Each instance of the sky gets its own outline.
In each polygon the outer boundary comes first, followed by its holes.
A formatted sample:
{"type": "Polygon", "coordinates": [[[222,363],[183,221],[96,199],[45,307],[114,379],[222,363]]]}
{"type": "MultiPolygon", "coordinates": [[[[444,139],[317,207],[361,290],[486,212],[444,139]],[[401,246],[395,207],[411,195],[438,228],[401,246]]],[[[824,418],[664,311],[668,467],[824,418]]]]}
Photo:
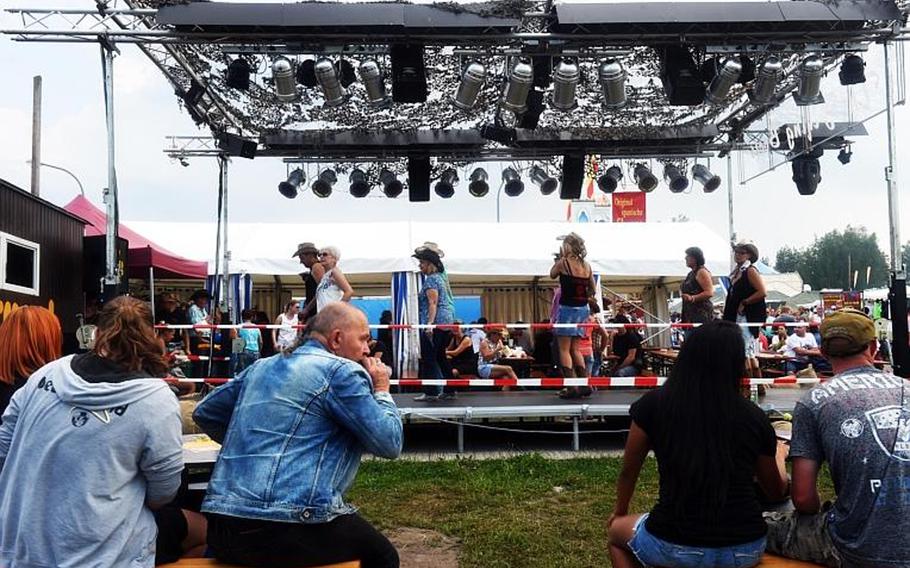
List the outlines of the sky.
{"type": "MultiPolygon", "coordinates": [[[[99,48],[93,45],[12,42],[7,36],[0,36],[0,66],[6,74],[0,93],[0,177],[28,189],[31,142],[32,76],[43,76],[42,161],[69,169],[81,180],[87,197],[99,206],[107,174],[105,129],[99,48]]],[[[734,160],[734,227],[739,238],[753,241],[770,260],[781,246],[805,247],[829,230],[862,225],[876,234],[883,252],[888,253],[889,220],[884,169],[887,164],[886,122],[883,115],[865,124],[870,135],[854,138],[852,162],[845,166],[836,161],[836,152],[827,152],[821,160],[822,181],[815,196],[800,196],[792,182],[789,164],[741,185],[739,181],[768,169],[768,153],[743,153],[734,160]]],[[[164,77],[135,46],[123,45],[115,63],[115,109],[117,168],[123,221],[215,221],[218,171],[215,159],[195,158],[185,168],[162,153],[169,135],[205,135],[181,108],[164,77]]],[[[249,160],[234,158],[229,168],[230,220],[248,222],[272,221],[277,223],[395,221],[496,221],[496,183],[484,199],[467,194],[464,171],[455,198],[422,204],[409,203],[405,195],[393,201],[379,193],[355,204],[352,196],[337,191],[329,199],[318,199],[308,190],[292,202],[278,194],[276,186],[286,176],[286,166],[277,158],[249,160]]],[[[866,56],[868,84],[854,87],[849,97],[834,73],[822,83],[826,104],[811,108],[812,121],[862,119],[885,107],[881,47],[873,45],[866,56]]],[[[648,221],[668,222],[679,215],[704,223],[722,236],[728,229],[726,179],[720,191],[706,195],[692,183],[693,191],[672,195],[663,183],[647,198],[648,221]]],[[[519,198],[501,197],[501,222],[565,221],[566,205],[557,195],[541,196],[526,178],[527,189],[519,198]]],[[[910,196],[905,195],[910,171],[902,157],[910,153],[910,112],[905,105],[896,108],[897,173],[903,241],[910,241],[910,196]]],[[[78,184],[63,172],[42,168],[41,196],[61,206],[78,194],[78,184]]],[[[94,7],[90,0],[0,0],[0,7],[94,7]]],[[[790,102],[768,120],[772,127],[799,119],[790,102]]],[[[17,20],[6,13],[0,14],[0,28],[19,28],[17,20]]],[[[726,178],[726,162],[713,159],[710,168],[726,178]]],[[[597,246],[631,246],[635,243],[604,243],[597,246]]],[[[668,243],[681,249],[694,243],[668,243]]]]}

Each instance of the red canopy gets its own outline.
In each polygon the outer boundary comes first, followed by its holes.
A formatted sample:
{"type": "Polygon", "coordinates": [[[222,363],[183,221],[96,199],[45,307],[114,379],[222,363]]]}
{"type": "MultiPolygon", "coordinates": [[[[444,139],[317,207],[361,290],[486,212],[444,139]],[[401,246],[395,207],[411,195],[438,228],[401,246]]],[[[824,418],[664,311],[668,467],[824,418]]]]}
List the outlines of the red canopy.
{"type": "MultiPolygon", "coordinates": [[[[119,236],[127,240],[129,244],[127,264],[130,278],[146,278],[149,273],[149,267],[154,267],[156,277],[165,278],[182,278],[205,279],[207,275],[207,263],[189,260],[179,256],[150,241],[121,223],[119,227],[119,236]]],[[[78,196],[63,207],[66,211],[85,220],[85,236],[97,236],[106,234],[107,215],[82,196],[78,196]]]]}

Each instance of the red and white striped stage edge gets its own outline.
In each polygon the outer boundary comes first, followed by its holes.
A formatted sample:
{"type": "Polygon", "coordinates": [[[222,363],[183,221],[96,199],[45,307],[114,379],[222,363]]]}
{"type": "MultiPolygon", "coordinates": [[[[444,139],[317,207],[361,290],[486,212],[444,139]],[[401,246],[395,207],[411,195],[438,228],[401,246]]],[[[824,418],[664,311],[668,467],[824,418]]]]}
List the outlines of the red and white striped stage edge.
{"type": "MultiPolygon", "coordinates": [[[[559,388],[570,386],[590,386],[602,388],[626,388],[631,387],[654,388],[664,384],[667,377],[595,377],[591,378],[531,378],[514,380],[506,379],[454,379],[450,380],[426,379],[400,379],[391,381],[392,386],[443,386],[467,388],[474,387],[504,387],[509,386],[526,387],[559,388]]],[[[743,386],[817,384],[828,379],[810,378],[799,378],[795,376],[772,378],[752,378],[743,379],[743,386]]],[[[167,378],[167,382],[222,384],[233,380],[225,378],[180,378],[167,378]]]]}
{"type": "MultiPolygon", "coordinates": [[[[370,324],[369,329],[412,330],[442,329],[447,330],[480,328],[488,331],[492,329],[524,329],[529,330],[567,328],[592,328],[599,327],[609,329],[694,329],[702,324],[680,323],[633,323],[625,324],[584,322],[582,323],[542,323],[524,324],[502,323],[472,324],[392,324],[388,325],[380,324],[370,324]]],[[[154,329],[195,330],[226,329],[302,329],[307,327],[303,324],[296,325],[262,324],[156,324],[154,329]]],[[[737,323],[742,327],[808,327],[812,325],[805,322],[781,322],[777,323],[737,323]]]]}
{"type": "Polygon", "coordinates": [[[178,362],[179,360],[192,361],[230,361],[230,357],[225,357],[217,356],[213,357],[197,355],[184,355],[182,356],[177,356],[178,362]]]}

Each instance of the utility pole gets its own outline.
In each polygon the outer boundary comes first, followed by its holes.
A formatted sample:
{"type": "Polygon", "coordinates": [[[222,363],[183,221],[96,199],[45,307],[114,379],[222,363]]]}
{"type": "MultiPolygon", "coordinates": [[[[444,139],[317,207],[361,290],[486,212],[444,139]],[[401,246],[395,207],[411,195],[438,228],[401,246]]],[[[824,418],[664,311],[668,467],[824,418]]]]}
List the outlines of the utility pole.
{"type": "Polygon", "coordinates": [[[41,155],[41,133],[42,111],[42,76],[33,76],[33,112],[32,135],[31,179],[31,193],[37,197],[40,197],[40,177],[41,155]]]}

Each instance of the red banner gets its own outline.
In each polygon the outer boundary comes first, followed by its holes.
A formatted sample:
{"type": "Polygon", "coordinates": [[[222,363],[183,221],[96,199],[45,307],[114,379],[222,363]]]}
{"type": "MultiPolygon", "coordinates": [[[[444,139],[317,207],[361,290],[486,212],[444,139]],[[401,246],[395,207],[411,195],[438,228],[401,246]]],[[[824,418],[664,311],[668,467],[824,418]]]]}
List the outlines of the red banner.
{"type": "Polygon", "coordinates": [[[612,208],[613,222],[646,222],[646,194],[642,192],[621,192],[612,194],[612,208]]]}

